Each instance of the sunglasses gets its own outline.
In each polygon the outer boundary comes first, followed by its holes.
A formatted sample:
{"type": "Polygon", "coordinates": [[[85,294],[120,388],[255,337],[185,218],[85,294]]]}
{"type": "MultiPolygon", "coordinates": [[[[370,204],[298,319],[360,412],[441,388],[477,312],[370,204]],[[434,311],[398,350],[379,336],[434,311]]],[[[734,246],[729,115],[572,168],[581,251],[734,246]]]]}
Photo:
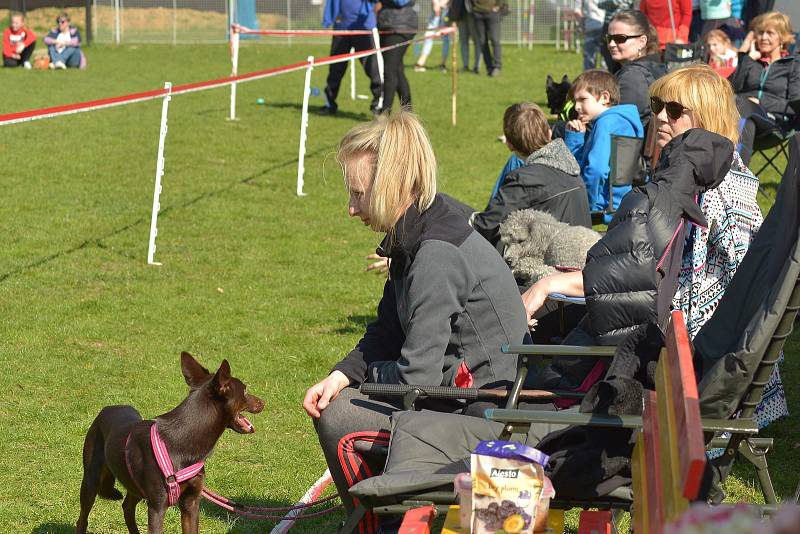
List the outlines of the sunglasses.
{"type": "Polygon", "coordinates": [[[619,45],[620,44],[624,44],[627,40],[640,37],[644,34],[633,35],[617,34],[609,34],[605,36],[607,44],[610,44],[612,41],[619,45]]]}
{"type": "Polygon", "coordinates": [[[56,22],[60,23],[69,22],[69,19],[60,19],[56,22]]]}
{"type": "Polygon", "coordinates": [[[657,97],[651,97],[650,107],[653,113],[657,115],[664,109],[666,108],[666,112],[668,117],[673,120],[678,120],[682,115],[684,111],[689,111],[690,109],[675,101],[665,102],[657,97]]]}

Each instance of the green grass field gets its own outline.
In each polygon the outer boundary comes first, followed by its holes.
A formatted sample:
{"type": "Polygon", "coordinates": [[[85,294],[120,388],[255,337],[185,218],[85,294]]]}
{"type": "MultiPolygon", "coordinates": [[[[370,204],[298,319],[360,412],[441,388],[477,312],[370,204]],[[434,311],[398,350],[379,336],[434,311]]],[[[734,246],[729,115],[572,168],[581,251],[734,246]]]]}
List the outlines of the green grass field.
{"type": "MultiPolygon", "coordinates": [[[[304,391],[352,347],[374,314],[383,279],[363,272],[365,259],[381,238],[347,216],[347,199],[332,151],[342,134],[368,117],[368,101],[350,101],[348,81],[344,81],[338,117],[310,117],[305,197],[294,196],[303,76],[302,72],[239,85],[239,121],[229,122],[226,88],[174,97],[170,106],[164,183],[156,258],[163,266],[147,266],[146,258],[161,103],[157,101],[5,127],[0,138],[4,200],[0,205],[0,366],[0,532],[71,533],[78,511],[82,443],[86,430],[101,406],[132,403],[147,419],[173,408],[187,393],[179,367],[180,350],[191,352],[213,369],[226,357],[253,393],[266,399],[267,410],[252,418],[258,432],[250,437],[225,433],[207,467],[207,485],[226,496],[264,505],[292,504],[325,469],[312,424],[299,406],[304,391]]],[[[544,75],[578,74],[579,56],[543,47],[530,51],[506,47],[503,77],[460,75],[458,127],[450,127],[450,77],[437,71],[409,73],[415,109],[428,127],[440,165],[440,189],[482,208],[508,152],[497,140],[504,108],[515,101],[532,100],[544,105],[544,75]]],[[[0,113],[93,99],[226,76],[231,70],[226,46],[93,46],[86,51],[91,65],[87,71],[34,72],[4,69],[0,113]]],[[[768,429],[779,445],[770,458],[779,494],[791,493],[797,480],[797,426],[794,418],[768,429]]],[[[327,55],[326,47],[246,45],[241,52],[241,73],[327,55]]],[[[201,518],[202,532],[261,532],[273,525],[232,518],[204,503],[201,518]]],[[[119,502],[97,501],[89,520],[92,533],[111,533],[125,530],[119,502]]],[[[760,499],[751,471],[741,469],[728,485],[735,498],[760,499]]],[[[334,532],[341,514],[295,527],[295,532],[334,532]]],[[[799,379],[796,337],[787,352],[784,381],[790,385],[799,379]]],[[[167,532],[179,532],[179,514],[174,509],[167,514],[167,532]]],[[[314,71],[312,86],[323,88],[327,68],[314,71]]],[[[359,93],[367,92],[367,77],[358,72],[359,93]]],[[[141,529],[147,528],[143,504],[136,515],[141,529]]],[[[792,408],[798,410],[797,396],[789,389],[792,408]]]]}

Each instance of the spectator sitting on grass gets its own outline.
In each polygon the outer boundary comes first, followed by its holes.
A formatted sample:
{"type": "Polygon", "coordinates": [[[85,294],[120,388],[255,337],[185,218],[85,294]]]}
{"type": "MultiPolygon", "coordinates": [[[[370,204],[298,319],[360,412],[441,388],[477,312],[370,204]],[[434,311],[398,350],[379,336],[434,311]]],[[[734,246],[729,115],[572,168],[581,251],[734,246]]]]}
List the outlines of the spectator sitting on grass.
{"type": "Polygon", "coordinates": [[[57,27],[52,29],[44,39],[45,44],[48,46],[49,55],[51,60],[50,69],[82,68],[85,66],[80,47],[81,41],[80,33],[77,27],[70,25],[70,17],[65,13],[61,13],[56,19],[57,27]]]}
{"type": "Polygon", "coordinates": [[[10,26],[3,33],[3,63],[4,67],[15,67],[24,66],[27,70],[32,68],[30,59],[35,48],[36,41],[36,37],[35,33],[25,26],[24,17],[21,13],[12,13],[10,26]]]}
{"type": "Polygon", "coordinates": [[[471,225],[502,253],[502,244],[499,238],[499,227],[509,214],[518,210],[532,208],[550,213],[557,219],[571,225],[591,227],[585,186],[580,177],[580,167],[562,139],[551,140],[551,131],[546,118],[541,109],[535,103],[517,103],[506,109],[503,119],[503,127],[507,147],[523,161],[523,166],[510,172],[491,199],[483,212],[475,213],[471,218],[471,225]]]}
{"type": "MultiPolygon", "coordinates": [[[[571,89],[571,97],[575,103],[578,119],[567,122],[565,142],[579,163],[582,177],[587,189],[589,206],[592,211],[604,211],[611,205],[615,210],[624,196],[632,186],[614,186],[613,191],[613,198],[609,198],[608,182],[610,169],[611,139],[613,135],[636,137],[643,138],[644,131],[636,106],[632,104],[619,104],[620,92],[615,76],[606,71],[593,69],[584,72],[576,79],[571,89]]],[[[610,222],[612,215],[606,213],[605,222],[610,222]]]]}

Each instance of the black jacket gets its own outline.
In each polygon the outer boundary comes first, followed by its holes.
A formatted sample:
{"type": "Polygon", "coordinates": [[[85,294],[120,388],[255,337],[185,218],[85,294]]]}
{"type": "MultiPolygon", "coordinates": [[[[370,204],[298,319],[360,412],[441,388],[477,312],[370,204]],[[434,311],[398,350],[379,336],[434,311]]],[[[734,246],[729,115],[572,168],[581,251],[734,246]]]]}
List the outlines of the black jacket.
{"type": "Polygon", "coordinates": [[[591,227],[591,222],[585,185],[580,175],[580,167],[562,139],[556,139],[527,158],[525,166],[509,173],[496,195],[492,198],[483,212],[475,214],[472,220],[472,226],[502,253],[503,245],[500,240],[499,227],[509,214],[518,210],[531,208],[549,213],[562,222],[575,226],[591,227]]]}
{"type": "MultiPolygon", "coordinates": [[[[648,323],[666,326],[680,268],[687,221],[706,227],[708,223],[696,201],[697,195],[720,185],[730,169],[733,155],[733,146],[730,140],[702,129],[692,129],[670,142],[664,149],[651,182],[635,188],[626,195],[602,239],[589,250],[583,275],[586,315],[575,330],[568,335],[565,344],[618,345],[624,337],[648,323]]],[[[535,383],[542,386],[573,389],[578,387],[595,364],[591,358],[556,357],[535,383]]]]}
{"type": "Polygon", "coordinates": [[[651,115],[649,91],[649,87],[654,81],[667,73],[667,68],[656,53],[624,64],[615,74],[620,87],[620,104],[632,104],[636,106],[639,113],[642,124],[646,129],[649,123],[651,115]]]}
{"type": "Polygon", "coordinates": [[[746,97],[754,97],[759,99],[759,103],[768,113],[772,114],[780,126],[792,126],[798,114],[789,106],[789,102],[800,100],[800,59],[795,55],[790,55],[777,60],[770,65],[752,59],[747,53],[740,53],[738,66],[729,79],[736,94],[746,97]]]}
{"type": "Polygon", "coordinates": [[[400,33],[415,34],[418,28],[418,18],[417,13],[413,8],[416,0],[411,0],[407,3],[401,6],[396,3],[392,0],[388,0],[381,3],[382,7],[377,16],[377,27],[381,30],[394,30],[400,33]]]}

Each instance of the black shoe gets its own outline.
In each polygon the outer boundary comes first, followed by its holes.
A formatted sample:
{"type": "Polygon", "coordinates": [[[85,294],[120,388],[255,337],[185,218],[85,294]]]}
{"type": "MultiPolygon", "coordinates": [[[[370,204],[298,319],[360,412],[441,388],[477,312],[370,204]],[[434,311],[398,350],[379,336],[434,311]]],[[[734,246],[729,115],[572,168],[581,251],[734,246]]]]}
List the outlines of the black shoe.
{"type": "Polygon", "coordinates": [[[500,75],[501,73],[501,69],[497,67],[493,67],[488,74],[491,77],[496,77],[500,75]]]}
{"type": "Polygon", "coordinates": [[[441,64],[438,68],[441,72],[447,72],[448,69],[447,68],[445,64],[441,64]]]}
{"type": "Polygon", "coordinates": [[[318,114],[320,115],[327,116],[331,116],[336,115],[337,111],[337,108],[325,105],[318,110],[318,114]]]}
{"type": "Polygon", "coordinates": [[[480,68],[476,67],[471,71],[475,74],[479,74],[479,69],[480,68]]]}

